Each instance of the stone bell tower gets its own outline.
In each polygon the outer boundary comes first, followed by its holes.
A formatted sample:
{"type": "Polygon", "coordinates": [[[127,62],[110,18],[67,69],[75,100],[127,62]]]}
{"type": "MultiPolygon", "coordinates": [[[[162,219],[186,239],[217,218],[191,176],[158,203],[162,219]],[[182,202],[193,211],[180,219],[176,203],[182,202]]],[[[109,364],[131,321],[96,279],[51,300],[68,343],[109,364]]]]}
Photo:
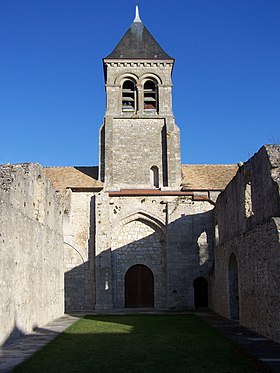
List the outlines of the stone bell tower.
{"type": "Polygon", "coordinates": [[[147,189],[176,190],[180,189],[181,179],[180,154],[180,137],[179,128],[175,125],[172,107],[172,86],[171,77],[174,61],[159,45],[141,21],[139,14],[138,7],[136,7],[136,16],[128,30],[112,52],[103,60],[107,101],[104,122],[100,130],[100,180],[105,182],[105,190],[136,189],[147,189]]]}

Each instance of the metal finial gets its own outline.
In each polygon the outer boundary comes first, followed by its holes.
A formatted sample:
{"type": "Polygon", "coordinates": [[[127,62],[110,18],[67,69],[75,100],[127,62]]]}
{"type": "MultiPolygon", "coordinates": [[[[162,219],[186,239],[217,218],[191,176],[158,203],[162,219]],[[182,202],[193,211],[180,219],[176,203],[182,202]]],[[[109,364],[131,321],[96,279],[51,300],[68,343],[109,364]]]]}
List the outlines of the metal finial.
{"type": "Polygon", "coordinates": [[[133,22],[142,22],[140,18],[139,12],[139,8],[138,5],[136,5],[135,18],[133,22]]]}

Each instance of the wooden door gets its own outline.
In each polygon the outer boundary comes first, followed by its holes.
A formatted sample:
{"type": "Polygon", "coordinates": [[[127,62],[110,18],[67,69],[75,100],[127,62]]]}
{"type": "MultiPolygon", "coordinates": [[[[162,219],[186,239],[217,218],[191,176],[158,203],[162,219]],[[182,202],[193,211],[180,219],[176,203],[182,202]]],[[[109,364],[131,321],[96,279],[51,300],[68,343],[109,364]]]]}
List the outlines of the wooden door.
{"type": "Polygon", "coordinates": [[[152,271],[147,267],[143,265],[135,265],[130,267],[125,276],[125,307],[130,308],[147,308],[154,307],[154,280],[152,271]]]}

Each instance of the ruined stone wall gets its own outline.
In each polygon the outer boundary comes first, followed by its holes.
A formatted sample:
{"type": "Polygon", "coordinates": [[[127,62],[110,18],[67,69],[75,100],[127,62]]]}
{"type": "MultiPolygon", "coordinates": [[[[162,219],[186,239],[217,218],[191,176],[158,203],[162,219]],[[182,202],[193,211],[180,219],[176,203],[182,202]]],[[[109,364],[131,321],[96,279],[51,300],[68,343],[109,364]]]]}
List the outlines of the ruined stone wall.
{"type": "Polygon", "coordinates": [[[245,233],[226,243],[215,248],[215,268],[213,276],[211,280],[211,308],[216,312],[227,318],[231,318],[230,312],[229,279],[229,263],[231,254],[234,253],[237,259],[239,290],[239,301],[240,323],[245,326],[279,342],[280,338],[280,275],[279,269],[280,257],[280,246],[279,242],[280,222],[280,218],[274,218],[269,221],[245,233]]]}
{"type": "Polygon", "coordinates": [[[100,309],[109,308],[124,308],[124,281],[126,271],[132,266],[138,264],[146,265],[152,270],[155,281],[155,307],[166,309],[190,309],[194,308],[193,289],[193,280],[201,276],[207,278],[212,266],[212,252],[214,235],[212,210],[213,206],[207,202],[192,201],[190,197],[147,196],[137,197],[109,197],[108,193],[101,192],[96,198],[96,308],[100,309]]]}
{"type": "Polygon", "coordinates": [[[215,217],[219,233],[217,239],[215,250],[215,269],[211,281],[211,306],[213,310],[228,318],[232,317],[231,310],[231,297],[229,267],[230,256],[234,254],[237,261],[237,267],[238,291],[235,297],[239,311],[239,316],[241,324],[275,340],[280,341],[280,295],[280,273],[279,269],[280,257],[279,232],[280,216],[279,190],[280,146],[265,146],[253,157],[240,168],[236,176],[218,198],[215,210],[215,217]]]}
{"type": "Polygon", "coordinates": [[[62,218],[63,205],[61,197],[54,192],[41,167],[36,164],[23,164],[21,165],[8,165],[0,167],[0,301],[0,344],[8,342],[21,335],[62,315],[64,311],[63,266],[63,251],[62,218]]]}
{"type": "Polygon", "coordinates": [[[64,221],[63,225],[64,235],[64,259],[65,281],[65,307],[67,311],[92,310],[94,307],[94,242],[95,227],[94,206],[94,193],[86,192],[73,192],[68,189],[66,197],[66,208],[64,214],[64,221]]]}
{"type": "Polygon", "coordinates": [[[216,212],[217,220],[219,231],[219,240],[220,244],[225,242],[255,227],[270,217],[275,217],[280,215],[280,198],[279,194],[280,188],[279,165],[280,151],[280,147],[275,145],[265,145],[254,156],[239,169],[236,175],[223,192],[217,199],[216,212]]]}

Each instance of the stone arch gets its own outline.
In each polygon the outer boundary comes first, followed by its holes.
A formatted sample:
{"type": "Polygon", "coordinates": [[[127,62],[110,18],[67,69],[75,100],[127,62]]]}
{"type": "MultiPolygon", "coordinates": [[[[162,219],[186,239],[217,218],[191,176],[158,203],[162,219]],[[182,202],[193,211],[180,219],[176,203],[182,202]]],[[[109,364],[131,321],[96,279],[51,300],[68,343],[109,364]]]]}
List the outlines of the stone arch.
{"type": "Polygon", "coordinates": [[[146,73],[144,74],[139,77],[139,81],[142,86],[144,86],[144,83],[148,80],[152,80],[156,81],[157,84],[160,85],[162,84],[162,80],[161,79],[158,75],[151,73],[146,73]]]}
{"type": "Polygon", "coordinates": [[[230,318],[238,320],[239,318],[239,285],[238,270],[238,266],[237,259],[234,253],[233,252],[230,256],[228,267],[228,274],[229,296],[229,310],[230,318]]]}
{"type": "Polygon", "coordinates": [[[125,275],[129,268],[135,265],[142,265],[147,267],[153,272],[154,278],[154,303],[156,308],[164,308],[166,303],[166,237],[164,225],[161,221],[143,212],[137,212],[119,221],[115,226],[112,232],[111,248],[113,288],[113,303],[116,308],[121,308],[125,307],[125,275]]]}
{"type": "Polygon", "coordinates": [[[135,84],[137,84],[139,83],[139,79],[137,75],[132,73],[126,73],[122,74],[115,79],[114,84],[120,87],[121,87],[124,81],[128,79],[133,80],[134,80],[135,84]]]}
{"type": "Polygon", "coordinates": [[[132,266],[126,271],[125,276],[125,308],[154,308],[154,276],[152,270],[147,266],[141,264],[137,264],[132,266]]]}
{"type": "Polygon", "coordinates": [[[195,308],[208,308],[208,281],[203,277],[198,277],[193,281],[194,293],[194,302],[195,308]]]}
{"type": "Polygon", "coordinates": [[[122,87],[122,111],[133,111],[133,112],[137,111],[138,103],[138,94],[135,80],[131,78],[127,78],[122,81],[121,89],[122,87]]]}
{"type": "Polygon", "coordinates": [[[118,221],[116,225],[114,227],[112,233],[117,232],[125,225],[133,221],[140,220],[146,222],[155,227],[155,229],[159,229],[164,236],[165,239],[166,237],[166,231],[165,224],[158,218],[151,214],[144,211],[138,211],[118,221]]]}

